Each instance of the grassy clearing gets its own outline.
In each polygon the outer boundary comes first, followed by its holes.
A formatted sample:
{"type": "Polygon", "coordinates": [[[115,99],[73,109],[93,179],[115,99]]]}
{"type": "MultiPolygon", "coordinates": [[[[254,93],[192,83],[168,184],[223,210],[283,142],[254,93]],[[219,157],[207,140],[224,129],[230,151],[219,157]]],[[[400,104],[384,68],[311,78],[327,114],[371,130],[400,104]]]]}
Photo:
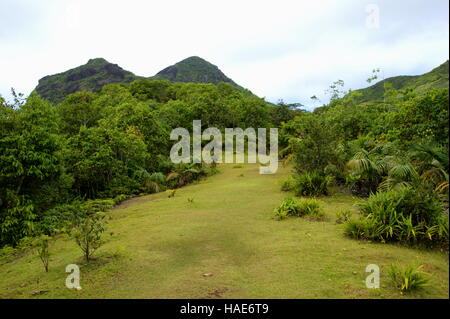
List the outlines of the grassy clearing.
{"type": "Polygon", "coordinates": [[[343,234],[343,225],[335,223],[337,212],[347,209],[357,212],[354,204],[358,199],[335,190],[330,196],[321,198],[326,215],[325,221],[319,222],[294,217],[279,221],[273,220],[273,210],[288,194],[280,191],[280,182],[290,171],[281,167],[276,175],[259,175],[259,165],[247,164],[236,170],[231,164],[221,166],[222,173],[178,190],[173,198],[168,198],[166,192],[128,200],[106,214],[112,218],[104,236],[107,242],[95,254],[96,259],[88,264],[83,261],[81,252],[73,240],[61,237],[50,244],[50,268],[47,274],[36,254],[28,252],[0,266],[0,298],[448,298],[448,255],[440,252],[415,249],[389,244],[370,243],[346,238],[343,234]],[[389,283],[388,270],[391,263],[424,265],[424,270],[432,274],[430,285],[420,292],[402,295],[389,283]],[[72,263],[79,264],[81,271],[81,291],[71,290],[65,287],[65,266],[72,263]],[[365,288],[366,266],[373,263],[379,265],[381,272],[381,289],[369,289],[365,288]],[[40,294],[32,295],[37,291],[45,291],[40,294]]]}

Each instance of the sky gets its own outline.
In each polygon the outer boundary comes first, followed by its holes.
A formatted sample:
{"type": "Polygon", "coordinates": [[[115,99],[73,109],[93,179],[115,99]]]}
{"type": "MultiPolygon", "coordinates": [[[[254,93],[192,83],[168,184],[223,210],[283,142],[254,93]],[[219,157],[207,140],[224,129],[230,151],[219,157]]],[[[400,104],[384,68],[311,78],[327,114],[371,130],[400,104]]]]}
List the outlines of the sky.
{"type": "Polygon", "coordinates": [[[380,79],[398,75],[414,75],[426,73],[449,59],[449,21],[447,0],[376,0],[254,1],[246,0],[166,1],[34,0],[0,0],[0,94],[8,99],[11,87],[27,95],[35,88],[40,78],[67,70],[86,63],[91,58],[102,57],[140,76],[152,76],[162,69],[190,56],[199,56],[216,65],[235,82],[273,103],[281,99],[289,103],[301,103],[310,108],[316,106],[309,97],[316,95],[323,103],[328,99],[325,90],[336,80],[344,79],[346,89],[356,89],[368,86],[367,80],[375,67],[380,69],[380,79]]]}

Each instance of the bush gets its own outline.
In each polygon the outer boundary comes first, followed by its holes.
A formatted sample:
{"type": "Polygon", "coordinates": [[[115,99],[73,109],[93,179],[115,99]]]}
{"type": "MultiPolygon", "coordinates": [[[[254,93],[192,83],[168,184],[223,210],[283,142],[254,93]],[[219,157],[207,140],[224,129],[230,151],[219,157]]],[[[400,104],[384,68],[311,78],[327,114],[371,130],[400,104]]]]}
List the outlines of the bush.
{"type": "Polygon", "coordinates": [[[128,196],[130,195],[122,194],[117,196],[113,199],[114,205],[118,205],[119,204],[130,197],[128,196]]]}
{"type": "Polygon", "coordinates": [[[356,238],[362,238],[381,241],[396,241],[408,243],[424,242],[443,243],[448,242],[448,216],[443,215],[443,209],[439,201],[431,195],[421,193],[411,188],[394,189],[387,192],[380,192],[371,195],[367,201],[361,205],[361,211],[364,217],[358,221],[349,221],[346,226],[345,233],[350,236],[356,238]]]}
{"type": "Polygon", "coordinates": [[[289,191],[293,191],[295,187],[296,183],[295,177],[291,175],[289,175],[287,179],[282,182],[281,186],[281,190],[286,192],[289,191]]]}
{"type": "Polygon", "coordinates": [[[114,200],[112,199],[98,199],[96,200],[89,200],[85,202],[82,204],[82,208],[87,214],[106,211],[112,208],[115,204],[114,200]]]}
{"type": "Polygon", "coordinates": [[[106,199],[90,200],[83,202],[79,201],[75,201],[69,204],[65,204],[59,205],[43,213],[41,220],[37,224],[37,228],[40,233],[51,236],[57,233],[68,231],[76,222],[90,214],[107,211],[119,203],[128,198],[128,195],[119,195],[113,199],[106,199]]]}
{"type": "Polygon", "coordinates": [[[328,164],[324,169],[324,174],[333,178],[333,180],[340,184],[344,184],[346,180],[345,177],[344,170],[335,165],[331,164],[328,164]]]}
{"type": "Polygon", "coordinates": [[[82,207],[82,203],[79,201],[75,201],[70,204],[65,204],[59,205],[51,209],[44,212],[42,217],[40,221],[37,226],[40,232],[47,235],[51,236],[57,233],[66,231],[73,223],[75,219],[84,214],[82,207]]]}
{"type": "Polygon", "coordinates": [[[42,235],[38,237],[37,236],[35,244],[37,252],[39,257],[43,264],[45,271],[48,272],[49,260],[49,255],[50,257],[49,250],[49,241],[50,237],[46,235],[42,235]]]}
{"type": "Polygon", "coordinates": [[[291,197],[289,197],[282,202],[274,211],[275,215],[281,220],[289,216],[306,217],[319,220],[323,219],[325,215],[323,211],[320,207],[320,202],[315,199],[304,198],[298,199],[291,197]]]}
{"type": "Polygon", "coordinates": [[[295,183],[294,190],[297,196],[311,196],[328,195],[328,187],[332,180],[332,178],[323,174],[318,171],[312,171],[310,172],[306,172],[299,175],[296,179],[295,183]]]}
{"type": "Polygon", "coordinates": [[[71,231],[71,234],[75,240],[77,244],[83,252],[86,261],[90,260],[92,255],[103,243],[101,236],[105,230],[105,226],[104,215],[98,214],[90,214],[84,218],[80,219],[75,226],[71,231]]]}
{"type": "Polygon", "coordinates": [[[391,265],[388,273],[391,280],[395,287],[399,289],[402,293],[405,292],[410,292],[416,290],[423,289],[427,284],[430,278],[429,274],[424,272],[421,270],[422,266],[415,268],[409,265],[405,267],[402,267],[398,265],[391,265]]]}
{"type": "Polygon", "coordinates": [[[365,224],[363,219],[351,219],[346,222],[345,223],[344,234],[350,237],[357,239],[364,239],[365,234],[364,227],[365,229],[365,224]]]}
{"type": "Polygon", "coordinates": [[[6,203],[4,210],[0,206],[0,246],[9,245],[16,246],[20,239],[34,234],[37,216],[34,205],[30,200],[26,200],[24,196],[16,196],[10,192],[9,192],[5,201],[6,203]]]}

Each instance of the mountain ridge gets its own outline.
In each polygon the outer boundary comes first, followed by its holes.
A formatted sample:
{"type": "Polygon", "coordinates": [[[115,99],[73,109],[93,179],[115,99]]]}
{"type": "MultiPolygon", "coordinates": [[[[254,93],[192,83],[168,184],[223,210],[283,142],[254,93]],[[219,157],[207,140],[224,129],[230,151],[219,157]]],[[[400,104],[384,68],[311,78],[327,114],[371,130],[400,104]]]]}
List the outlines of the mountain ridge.
{"type": "Polygon", "coordinates": [[[217,66],[197,56],[191,56],[161,70],[153,76],[146,77],[138,76],[131,72],[123,69],[116,64],[111,63],[103,58],[97,58],[91,59],[85,64],[60,73],[45,76],[39,80],[35,90],[40,96],[52,102],[60,102],[67,95],[82,90],[97,91],[104,85],[114,83],[128,83],[138,79],[167,80],[173,82],[215,83],[224,82],[229,83],[238,88],[243,89],[237,84],[223,73],[217,66]]]}
{"type": "MultiPolygon", "coordinates": [[[[77,91],[85,90],[97,92],[103,85],[114,83],[128,83],[140,79],[167,80],[171,82],[217,83],[222,82],[229,83],[239,89],[244,89],[228,77],[215,65],[197,56],[191,56],[165,68],[153,75],[148,77],[138,76],[103,58],[89,59],[87,63],[60,73],[45,76],[39,80],[35,90],[42,97],[52,102],[60,102],[68,95],[77,91]]],[[[384,94],[384,83],[390,82],[394,89],[402,89],[408,87],[412,87],[420,93],[434,87],[444,87],[449,85],[449,62],[448,60],[429,72],[419,75],[402,75],[384,79],[368,87],[354,90],[362,94],[360,102],[375,101],[382,101],[384,94]]]]}
{"type": "Polygon", "coordinates": [[[384,94],[384,83],[390,83],[394,89],[398,90],[408,87],[413,87],[416,92],[420,93],[432,88],[446,87],[449,83],[449,59],[437,67],[428,72],[418,75],[403,75],[386,78],[368,87],[356,90],[354,91],[362,94],[361,102],[374,101],[379,101],[383,100],[384,94]]]}
{"type": "Polygon", "coordinates": [[[89,59],[87,63],[60,73],[45,76],[39,80],[38,84],[35,90],[40,96],[50,101],[55,102],[61,101],[66,95],[82,90],[97,91],[104,85],[112,83],[128,83],[140,78],[133,73],[123,69],[116,64],[110,63],[103,58],[89,59]]]}

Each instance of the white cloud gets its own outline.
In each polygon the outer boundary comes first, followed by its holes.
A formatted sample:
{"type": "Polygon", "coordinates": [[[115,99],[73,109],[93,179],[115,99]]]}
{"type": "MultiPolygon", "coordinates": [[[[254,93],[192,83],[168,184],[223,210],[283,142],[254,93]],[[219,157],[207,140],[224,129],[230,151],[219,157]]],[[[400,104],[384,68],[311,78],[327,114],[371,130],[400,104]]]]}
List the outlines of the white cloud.
{"type": "Polygon", "coordinates": [[[272,101],[282,98],[287,101],[309,103],[309,97],[314,94],[323,98],[323,92],[330,83],[342,78],[350,88],[355,89],[366,85],[365,80],[373,68],[380,67],[387,76],[423,73],[448,59],[448,4],[446,0],[436,0],[431,7],[428,1],[410,0],[406,1],[362,1],[358,0],[338,1],[209,1],[74,1],[16,1],[4,0],[0,6],[0,69],[3,76],[0,80],[0,94],[7,95],[10,86],[28,95],[42,76],[60,72],[85,63],[89,58],[102,57],[139,75],[151,76],[163,68],[189,56],[198,55],[215,64],[239,84],[272,101]],[[367,3],[376,3],[380,9],[380,29],[370,29],[366,27],[367,14],[365,10],[367,3]]]}

